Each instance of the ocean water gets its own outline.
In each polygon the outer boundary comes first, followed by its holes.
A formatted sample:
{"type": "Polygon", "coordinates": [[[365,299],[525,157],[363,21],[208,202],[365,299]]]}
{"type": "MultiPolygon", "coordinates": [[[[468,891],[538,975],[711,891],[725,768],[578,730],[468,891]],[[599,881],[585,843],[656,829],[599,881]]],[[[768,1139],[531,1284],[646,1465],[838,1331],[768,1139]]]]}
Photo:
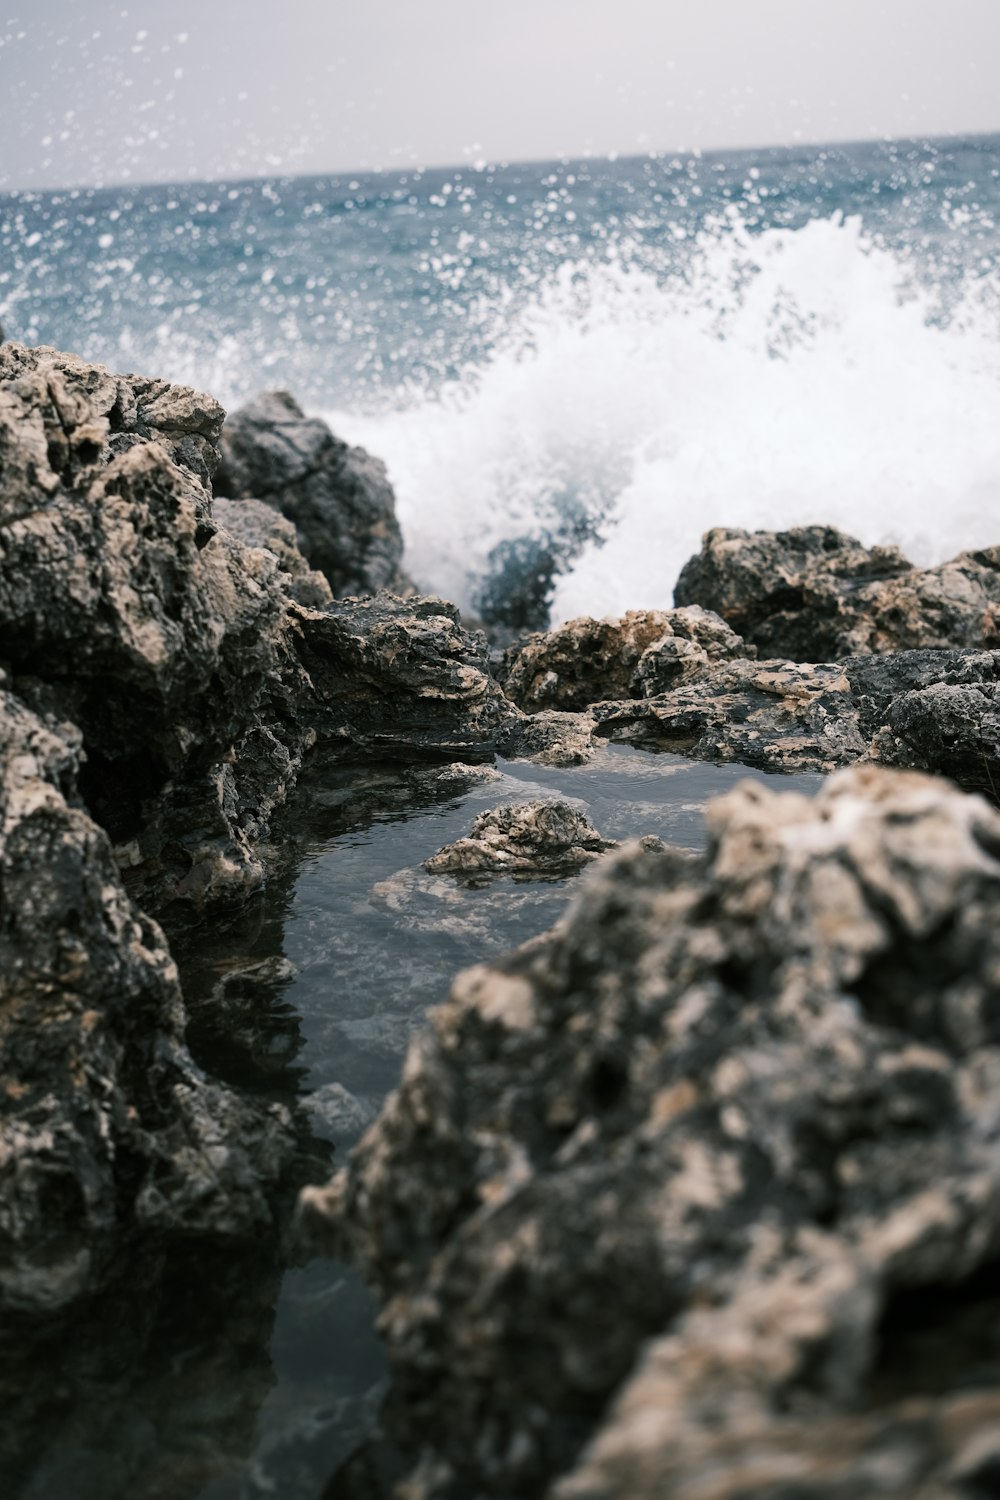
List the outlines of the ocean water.
{"type": "Polygon", "coordinates": [[[264,388],[283,387],[386,460],[396,488],[411,572],[419,583],[479,609],[541,566],[554,618],[670,604],[676,575],[708,526],[832,522],[870,542],[898,542],[917,562],[939,562],[962,547],[1000,541],[1000,136],[649,158],[467,167],[457,170],[0,196],[0,319],[10,335],[210,389],[229,406],[264,388]]]}

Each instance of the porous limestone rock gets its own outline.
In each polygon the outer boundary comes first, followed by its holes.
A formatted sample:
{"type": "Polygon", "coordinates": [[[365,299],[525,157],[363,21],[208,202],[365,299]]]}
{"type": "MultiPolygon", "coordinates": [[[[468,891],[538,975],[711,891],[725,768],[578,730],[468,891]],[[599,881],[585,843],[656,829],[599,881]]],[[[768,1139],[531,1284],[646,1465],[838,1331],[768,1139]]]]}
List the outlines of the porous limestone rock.
{"type": "Polygon", "coordinates": [[[1000,652],[965,649],[873,654],[836,663],[736,659],[705,665],[696,677],[647,698],[591,702],[582,712],[540,711],[530,715],[510,715],[501,728],[496,747],[503,755],[557,765],[584,764],[604,739],[716,762],[736,762],[769,772],[834,769],[867,760],[947,775],[964,787],[1000,802],[1000,652]]]}
{"type": "Polygon", "coordinates": [[[508,697],[526,712],[545,710],[579,711],[598,700],[648,697],[699,675],[710,662],[756,655],[718,616],[697,606],[669,611],[633,610],[618,619],[577,618],[548,633],[533,635],[507,649],[499,678],[508,697]]]}
{"type": "Polygon", "coordinates": [[[259,1108],[206,1081],[183,1045],[185,1018],[175,965],[157,925],[133,906],[122,888],[107,837],[81,809],[75,790],[82,746],[74,726],[40,719],[0,685],[0,1311],[37,1316],[61,1311],[106,1284],[115,1255],[135,1236],[203,1236],[234,1240],[270,1225],[268,1194],[292,1152],[288,1116],[281,1108],[259,1108]]]}
{"type": "Polygon", "coordinates": [[[778,1244],[765,1245],[722,1306],[692,1311],[680,1320],[676,1332],[651,1341],[576,1470],[550,1490],[551,1500],[648,1500],[679,1493],[693,1500],[851,1500],[854,1496],[970,1500],[989,1494],[1000,1458],[1000,1389],[988,1377],[969,1327],[970,1316],[995,1322],[996,1301],[971,1299],[963,1322],[960,1290],[950,1304],[948,1288],[938,1288],[938,1319],[921,1324],[921,1304],[936,1300],[915,1292],[901,1299],[910,1314],[914,1338],[896,1326],[897,1350],[881,1329],[882,1355],[914,1361],[908,1377],[886,1386],[885,1375],[876,1374],[877,1396],[867,1411],[857,1399],[879,1358],[878,1281],[864,1257],[816,1232],[801,1235],[789,1254],[778,1244]],[[957,1371],[963,1371],[966,1389],[947,1388],[957,1371]]]}
{"type": "Polygon", "coordinates": [[[570,712],[555,710],[541,710],[531,714],[515,711],[508,714],[500,728],[497,740],[497,752],[508,759],[527,759],[543,765],[568,766],[584,764],[593,756],[595,721],[589,712],[570,712]]]}
{"type": "Polygon", "coordinates": [[[30,350],[11,344],[0,350],[0,651],[18,695],[33,708],[79,725],[86,754],[80,786],[89,810],[109,832],[136,890],[161,907],[176,896],[202,903],[243,898],[263,876],[253,847],[270,810],[291,782],[311,732],[273,701],[289,698],[284,678],[295,665],[282,640],[287,601],[272,553],[247,547],[214,522],[207,484],[215,465],[223,412],[213,400],[181,387],[108,372],[52,350],[30,350]]]}
{"type": "Polygon", "coordinates": [[[905,1341],[913,1313],[893,1319],[900,1298],[940,1307],[993,1294],[976,1279],[1000,1259],[1000,816],[982,801],[922,775],[861,766],[832,777],[814,800],[746,783],[709,806],[705,856],[624,848],[583,875],[566,916],[552,931],[501,961],[465,972],[410,1049],[401,1086],[330,1187],[306,1191],[302,1222],[321,1243],[360,1264],[379,1296],[393,1380],[383,1419],[408,1461],[407,1500],[542,1496],[561,1475],[560,1500],[606,1500],[674,1494],[721,1497],[877,1494],[971,1496],[996,1464],[1000,1363],[952,1345],[943,1395],[933,1361],[913,1361],[905,1341]]]}
{"type": "Polygon", "coordinates": [[[311,568],[299,549],[294,525],[278,511],[261,501],[251,500],[233,501],[217,497],[213,502],[213,513],[215,520],[233,534],[245,547],[266,549],[276,557],[280,570],[279,583],[286,595],[294,601],[310,607],[321,608],[331,602],[333,595],[329,584],[323,574],[311,568]]]}
{"type": "Polygon", "coordinates": [[[372,594],[385,589],[402,589],[407,582],[400,569],[403,543],[395,513],[394,495],[381,460],[336,438],[322,419],[307,417],[288,392],[270,392],[259,395],[227,418],[222,438],[222,463],[215,481],[215,493],[235,500],[254,498],[273,506],[295,524],[300,549],[311,564],[325,575],[337,597],[372,594]]]}
{"type": "Polygon", "coordinates": [[[447,873],[474,878],[494,873],[512,874],[516,879],[563,876],[592,862],[601,854],[617,846],[616,841],[603,838],[578,807],[563,799],[509,803],[484,811],[475,818],[470,834],[444,847],[424,862],[424,868],[431,874],[447,873]]]}
{"type": "Polygon", "coordinates": [[[967,552],[936,568],[918,569],[892,547],[867,547],[831,527],[809,526],[778,533],[717,528],[706,533],[700,552],[683,567],[674,595],[676,605],[700,605],[719,614],[763,655],[817,662],[874,652],[961,647],[1000,647],[1000,547],[967,552]]]}
{"type": "Polygon", "coordinates": [[[485,644],[461,632],[455,610],[442,602],[389,600],[326,610],[330,591],[303,563],[286,522],[256,502],[220,503],[220,527],[205,482],[214,466],[222,412],[211,399],[178,387],[116,375],[56,352],[5,345],[0,356],[0,649],[17,694],[32,708],[78,725],[86,754],[80,788],[88,809],[109,834],[135,898],[161,912],[177,901],[201,909],[240,902],[260,887],[266,874],[260,851],[274,807],[284,799],[319,732],[348,754],[383,749],[431,759],[471,750],[486,759],[508,706],[488,673],[485,644]]]}
{"type": "Polygon", "coordinates": [[[337,600],[324,611],[293,610],[294,649],[308,677],[312,720],[325,742],[347,754],[476,761],[491,758],[501,727],[513,710],[491,675],[486,638],[463,631],[457,607],[441,599],[380,594],[368,600],[337,600]]]}
{"type": "Polygon", "coordinates": [[[738,660],[717,665],[692,681],[650,698],[593,704],[589,711],[596,733],[619,741],[690,755],[698,759],[740,763],[768,771],[831,770],[864,758],[867,750],[849,677],[842,665],[738,660]]]}

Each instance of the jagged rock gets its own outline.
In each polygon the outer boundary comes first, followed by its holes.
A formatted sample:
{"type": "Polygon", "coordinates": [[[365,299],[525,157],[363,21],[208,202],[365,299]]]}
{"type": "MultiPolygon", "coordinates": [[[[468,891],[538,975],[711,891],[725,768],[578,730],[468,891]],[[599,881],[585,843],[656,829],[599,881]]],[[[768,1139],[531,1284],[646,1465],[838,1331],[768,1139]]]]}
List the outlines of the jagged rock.
{"type": "Polygon", "coordinates": [[[470,635],[460,627],[457,607],[441,599],[380,594],[370,600],[337,600],[324,611],[293,610],[295,650],[309,678],[313,721],[325,740],[347,752],[470,761],[491,758],[501,726],[513,710],[489,672],[488,648],[484,637],[470,635]]]}
{"type": "Polygon", "coordinates": [[[819,1494],[910,1493],[915,1473],[967,1497],[963,1476],[988,1473],[1000,1395],[1000,1359],[976,1397],[961,1386],[984,1383],[983,1369],[953,1350],[945,1395],[904,1356],[910,1384],[899,1401],[883,1383],[877,1408],[864,1408],[893,1353],[893,1301],[919,1289],[921,1304],[975,1295],[976,1274],[1000,1255],[1000,817],[983,802],[926,777],[865,766],[833,776],[814,800],[746,783],[708,808],[708,850],[697,860],[627,848],[584,875],[564,921],[502,962],[465,972],[411,1049],[400,1088],[331,1186],[304,1195],[302,1220],[314,1237],[360,1264],[380,1297],[393,1383],[384,1418],[411,1465],[404,1492],[413,1500],[542,1494],[562,1474],[561,1500],[681,1493],[708,1496],[819,1494]]]}
{"type": "Polygon", "coordinates": [[[407,582],[400,570],[403,544],[396,517],[394,495],[381,460],[336,438],[322,419],[308,418],[286,391],[261,394],[227,418],[222,438],[223,460],[215,481],[215,493],[235,500],[255,498],[275,507],[295,525],[301,552],[327,578],[336,597],[371,594],[387,589],[403,590],[407,582]]]}
{"type": "MultiPolygon", "coordinates": [[[[551,1500],[618,1500],[681,1493],[693,1500],[745,1500],[749,1495],[776,1500],[848,1500],[857,1495],[969,1500],[988,1493],[1000,1458],[1000,1389],[951,1391],[931,1378],[924,1389],[889,1402],[882,1396],[873,1412],[852,1411],[852,1394],[863,1387],[874,1357],[879,1283],[862,1257],[814,1232],[800,1237],[792,1256],[771,1266],[755,1264],[722,1307],[687,1314],[675,1333],[653,1341],[575,1472],[552,1489],[551,1500]]],[[[968,1357],[975,1343],[959,1328],[942,1327],[932,1345],[940,1369],[968,1357]]]]}
{"type": "Polygon", "coordinates": [[[175,967],[158,926],[131,905],[118,878],[108,839],[79,806],[75,792],[81,740],[74,726],[40,720],[4,688],[0,690],[0,1309],[34,1315],[56,1312],[101,1288],[128,1234],[202,1235],[236,1238],[271,1222],[266,1193],[288,1161],[291,1143],[287,1114],[278,1108],[260,1109],[203,1079],[183,1043],[185,1018],[175,967]]]}
{"type": "Polygon", "coordinates": [[[244,546],[268,550],[277,558],[280,571],[279,582],[287,596],[297,602],[310,607],[321,608],[332,601],[333,595],[329,584],[323,574],[311,568],[298,547],[295,527],[278,511],[261,501],[251,500],[233,501],[218,497],[213,503],[213,513],[217,522],[235,535],[244,546]]]}
{"type": "Polygon", "coordinates": [[[224,409],[210,396],[158,379],[109,373],[106,369],[48,347],[30,348],[10,341],[0,351],[0,455],[5,517],[34,515],[44,497],[89,482],[97,471],[138,444],[156,442],[180,468],[185,468],[208,486],[218,462],[218,443],[224,419],[224,409]]]}
{"type": "Polygon", "coordinates": [[[509,706],[488,674],[485,643],[460,631],[455,610],[439,601],[381,599],[366,605],[338,604],[328,611],[292,602],[297,589],[325,604],[326,588],[306,571],[280,516],[266,527],[261,504],[220,504],[221,529],[200,475],[213,468],[221,409],[193,392],[109,373],[66,356],[10,345],[0,358],[0,648],[18,695],[34,709],[78,724],[87,755],[80,786],[89,810],[110,834],[133,895],[160,912],[177,901],[203,909],[246,899],[265,879],[260,850],[274,808],[295,782],[303,755],[320,733],[351,754],[379,749],[426,758],[487,757],[509,706]]]}
{"type": "Polygon", "coordinates": [[[879,653],[832,664],[737,660],[706,665],[696,678],[652,697],[593,703],[580,713],[549,711],[507,718],[496,743],[500,754],[556,765],[585,763],[604,739],[716,762],[738,762],[767,772],[826,771],[867,760],[946,775],[1000,803],[1000,653],[968,650],[879,653]]]}
{"type": "Polygon", "coordinates": [[[964,553],[937,568],[917,569],[894,548],[867,548],[831,527],[810,526],[777,533],[715,528],[706,534],[701,551],[683,567],[674,595],[677,606],[699,604],[718,613],[764,655],[804,661],[828,661],[871,652],[1000,646],[1000,548],[964,553]]]}
{"type": "Polygon", "coordinates": [[[137,892],[160,906],[176,897],[202,904],[245,897],[263,878],[254,848],[271,808],[289,786],[312,731],[288,713],[289,683],[298,669],[283,640],[286,600],[278,564],[270,553],[245,547],[214,522],[206,483],[216,460],[222,411],[210,398],[161,382],[119,376],[53,351],[6,345],[0,354],[0,646],[17,694],[38,711],[78,724],[87,755],[80,786],[90,810],[111,835],[137,892]]]}
{"type": "Polygon", "coordinates": [[[649,699],[593,704],[588,712],[597,735],[707,760],[740,763],[767,771],[832,770],[866,757],[868,744],[860,728],[858,706],[844,665],[802,664],[786,661],[735,661],[716,666],[693,681],[649,699]]]}
{"type": "Polygon", "coordinates": [[[534,635],[506,650],[499,678],[508,697],[525,711],[553,710],[578,711],[599,700],[648,697],[693,678],[711,662],[756,655],[717,615],[697,607],[665,611],[630,611],[618,620],[580,617],[544,635],[534,635]]]}
{"type": "Polygon", "coordinates": [[[894,656],[853,659],[845,664],[856,697],[863,732],[870,737],[870,756],[886,764],[931,770],[949,776],[968,789],[981,791],[995,802],[1000,802],[1000,653],[967,651],[901,653],[894,656]]]}
{"type": "Polygon", "coordinates": [[[544,710],[531,714],[511,712],[502,724],[497,740],[497,752],[509,759],[528,759],[544,765],[569,766],[586,763],[593,756],[595,723],[590,713],[573,713],[554,710],[544,710]]]}
{"type": "Polygon", "coordinates": [[[424,862],[424,868],[431,874],[449,873],[467,877],[481,877],[490,873],[509,873],[519,880],[566,874],[587,865],[605,851],[617,847],[616,841],[604,839],[579,808],[562,799],[505,804],[478,814],[469,835],[444,847],[424,862]]]}

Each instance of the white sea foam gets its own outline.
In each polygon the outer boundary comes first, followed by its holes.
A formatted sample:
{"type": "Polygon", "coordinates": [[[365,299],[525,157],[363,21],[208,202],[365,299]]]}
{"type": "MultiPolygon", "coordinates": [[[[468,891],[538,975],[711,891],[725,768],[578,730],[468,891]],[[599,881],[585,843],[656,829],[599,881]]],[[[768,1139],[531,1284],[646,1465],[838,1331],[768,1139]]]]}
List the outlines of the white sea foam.
{"type": "Polygon", "coordinates": [[[468,604],[498,542],[557,525],[566,511],[600,516],[599,539],[587,545],[555,587],[554,619],[670,604],[677,573],[708,526],[776,527],[827,521],[870,543],[896,541],[916,562],[937,562],[966,546],[1000,542],[1000,331],[994,285],[967,287],[943,322],[935,290],[918,286],[909,265],[865,239],[858,222],[837,217],[749,238],[735,218],[717,225],[693,245],[684,275],[660,276],[634,268],[625,249],[601,265],[566,265],[540,289],[531,306],[511,318],[499,304],[492,353],[478,366],[384,414],[331,413],[336,429],[386,458],[397,492],[410,569],[418,580],[468,604]]]}

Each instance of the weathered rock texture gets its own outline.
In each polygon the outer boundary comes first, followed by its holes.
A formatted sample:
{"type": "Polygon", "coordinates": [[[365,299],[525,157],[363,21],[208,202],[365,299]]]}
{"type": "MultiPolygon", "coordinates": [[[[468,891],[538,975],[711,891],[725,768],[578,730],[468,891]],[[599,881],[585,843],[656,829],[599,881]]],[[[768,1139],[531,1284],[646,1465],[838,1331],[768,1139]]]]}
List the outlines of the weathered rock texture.
{"type": "Polygon", "coordinates": [[[79,725],[86,754],[80,788],[90,811],[109,832],[133,894],[160,911],[176,900],[202,908],[241,901],[261,885],[265,874],[260,854],[272,811],[294,783],[304,754],[321,731],[336,747],[356,754],[377,748],[423,756],[488,755],[506,705],[487,671],[486,644],[461,632],[454,609],[440,601],[381,599],[326,608],[328,588],[298,554],[288,523],[258,503],[220,503],[220,528],[205,484],[216,462],[222,411],[214,402],[189,390],[107,372],[54,352],[4,345],[0,360],[0,650],[17,694],[32,707],[79,725]]]}
{"type": "Polygon", "coordinates": [[[111,835],[125,864],[145,866],[160,904],[174,894],[193,900],[238,898],[261,882],[253,842],[271,806],[289,784],[310,732],[273,702],[289,658],[281,636],[287,602],[277,561],[271,553],[246,547],[214,522],[206,483],[216,460],[222,408],[191,391],[109,373],[52,351],[5,345],[0,353],[0,648],[16,692],[40,712],[52,712],[80,726],[87,756],[80,786],[90,809],[111,835]],[[233,766],[240,760],[246,769],[243,792],[236,787],[233,766]]]}
{"type": "Polygon", "coordinates": [[[604,839],[578,807],[562,799],[505,804],[478,814],[469,835],[444,847],[425,861],[425,869],[432,874],[448,873],[473,878],[504,872],[520,879],[565,875],[590,863],[601,854],[617,846],[615,841],[604,839]]]}
{"type": "Polygon", "coordinates": [[[487,671],[485,642],[462,633],[450,605],[393,598],[330,605],[327,584],[310,573],[282,519],[254,503],[220,527],[207,486],[216,462],[222,411],[211,399],[164,383],[113,374],[51,350],[4,345],[0,355],[0,1094],[0,1305],[38,1312],[67,1306],[101,1286],[131,1233],[245,1236],[267,1219],[269,1190],[291,1150],[286,1122],[203,1080],[182,1043],[185,1021],[176,971],[158,927],[132,904],[130,896],[177,922],[179,911],[240,903],[262,883],[270,814],[296,780],[304,752],[322,735],[335,756],[391,751],[411,759],[488,758],[508,705],[487,671]]]}
{"type": "Polygon", "coordinates": [[[222,440],[223,461],[215,480],[216,493],[233,499],[256,498],[276,508],[295,524],[300,549],[312,565],[325,575],[337,597],[370,594],[386,589],[401,590],[407,582],[399,567],[404,547],[395,513],[394,495],[382,461],[337,439],[320,418],[307,418],[288,392],[263,393],[227,418],[222,440]]]}
{"type": "Polygon", "coordinates": [[[831,527],[809,526],[778,533],[717,529],[707,532],[701,550],[682,570],[675,592],[676,605],[700,605],[719,614],[763,655],[816,662],[873,652],[960,647],[1000,647],[1000,548],[964,553],[937,568],[916,569],[894,548],[868,548],[831,527]]]}
{"type": "Polygon", "coordinates": [[[280,571],[279,584],[289,598],[308,607],[321,608],[333,601],[332,590],[324,575],[309,566],[299,549],[294,525],[280,513],[262,501],[251,500],[233,501],[217,497],[213,502],[213,515],[218,524],[233,534],[245,547],[268,550],[276,557],[280,571]]]}
{"type": "Polygon", "coordinates": [[[631,611],[619,619],[576,618],[548,634],[532,636],[506,650],[500,680],[509,698],[528,713],[544,710],[579,710],[600,699],[648,697],[698,676],[711,662],[756,655],[717,615],[697,607],[665,611],[631,611]]]}
{"type": "Polygon", "coordinates": [[[739,660],[717,666],[689,683],[650,698],[593,704],[589,713],[596,733],[613,739],[714,761],[734,761],[768,771],[832,770],[866,757],[868,743],[860,727],[859,710],[846,666],[775,661],[760,662],[739,660]]]}
{"type": "Polygon", "coordinates": [[[290,1155],[289,1121],[282,1111],[258,1109],[203,1079],[183,1045],[184,1014],[176,970],[158,926],[134,907],[121,887],[108,839],[80,807],[76,792],[81,737],[72,725],[43,721],[0,687],[0,1310],[34,1315],[55,1312],[101,1287],[130,1233],[239,1237],[270,1223],[267,1194],[290,1155]]]}
{"type": "Polygon", "coordinates": [[[441,599],[381,594],[369,600],[338,600],[324,611],[293,611],[294,650],[308,677],[309,715],[326,742],[347,754],[377,754],[418,759],[478,760],[491,758],[500,727],[513,711],[490,673],[486,638],[462,630],[456,607],[441,599]]]}
{"type": "MultiPolygon", "coordinates": [[[[1000,652],[966,649],[874,653],[830,664],[735,657],[696,662],[676,685],[657,690],[654,680],[633,675],[627,697],[603,701],[598,697],[610,680],[599,664],[591,675],[585,653],[571,658],[573,711],[549,709],[507,716],[496,744],[501,754],[563,765],[585,762],[602,738],[713,761],[742,763],[764,771],[829,771],[862,761],[933,771],[1000,802],[1000,652]]],[[[534,700],[530,667],[520,679],[521,658],[513,651],[511,692],[527,682],[526,703],[534,700]]],[[[588,624],[610,633],[615,622],[578,622],[566,627],[566,641],[586,639],[588,624]]],[[[546,642],[559,640],[559,631],[526,645],[525,660],[547,661],[546,642]]]]}
{"type": "Polygon", "coordinates": [[[913,1360],[893,1376],[893,1308],[901,1296],[943,1302],[1000,1259],[1000,816],[937,780],[869,767],[834,776],[814,801],[748,783],[709,807],[709,848],[700,860],[626,849],[586,874],[564,921],[505,961],[466,972],[411,1049],[401,1087],[334,1183],[306,1195],[303,1219],[338,1252],[356,1258],[378,1291],[394,1379],[385,1420],[411,1462],[406,1500],[541,1495],[560,1474],[559,1500],[687,1495],[721,1497],[883,1494],[971,1497],[995,1470],[1000,1358],[985,1372],[952,1347],[946,1396],[913,1360]]]}

